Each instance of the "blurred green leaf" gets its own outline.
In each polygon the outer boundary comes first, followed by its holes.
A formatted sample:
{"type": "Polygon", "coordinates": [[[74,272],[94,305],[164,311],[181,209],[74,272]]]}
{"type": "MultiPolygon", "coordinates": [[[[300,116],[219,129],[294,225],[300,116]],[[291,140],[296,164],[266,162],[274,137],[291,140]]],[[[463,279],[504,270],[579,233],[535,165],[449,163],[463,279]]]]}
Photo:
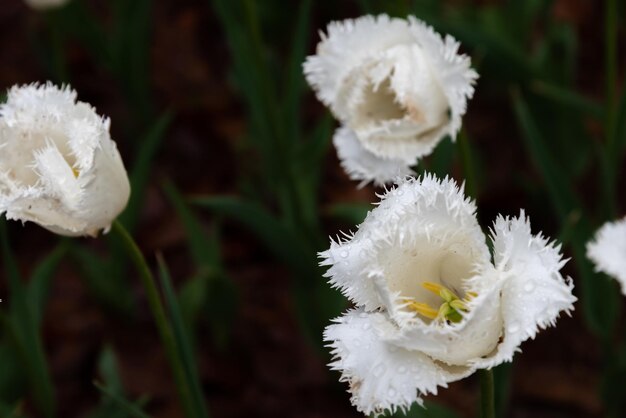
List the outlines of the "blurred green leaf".
{"type": "Polygon", "coordinates": [[[298,139],[300,124],[300,103],[304,90],[305,86],[302,67],[305,57],[309,31],[312,0],[304,0],[300,2],[298,12],[296,19],[295,29],[291,38],[292,42],[285,80],[283,112],[283,119],[289,124],[288,131],[288,135],[292,141],[298,139]]]}
{"type": "Polygon", "coordinates": [[[351,225],[359,225],[364,221],[369,211],[373,209],[374,205],[363,203],[337,203],[331,205],[328,209],[328,215],[331,217],[347,223],[351,225]]]}
{"type": "Polygon", "coordinates": [[[547,189],[548,195],[555,210],[561,220],[566,219],[570,212],[581,207],[576,198],[571,188],[569,183],[563,174],[564,170],[560,168],[558,163],[550,154],[531,114],[520,92],[515,90],[512,96],[514,110],[519,124],[522,130],[522,137],[525,141],[526,148],[534,163],[540,172],[547,189]]]}
{"type": "Polygon", "coordinates": [[[101,385],[107,389],[108,393],[103,396],[99,406],[89,414],[89,418],[130,418],[136,415],[137,411],[141,411],[142,404],[145,404],[145,397],[132,404],[124,398],[124,391],[122,381],[119,375],[117,361],[114,353],[111,347],[105,346],[102,350],[98,362],[98,369],[100,376],[103,381],[101,385]],[[115,395],[118,399],[112,399],[109,394],[115,395]],[[125,401],[120,404],[119,400],[125,401]],[[129,411],[128,406],[133,408],[129,411]]]}
{"type": "MultiPolygon", "coordinates": [[[[94,386],[104,395],[108,397],[119,409],[127,414],[126,416],[137,418],[152,418],[145,413],[135,404],[131,403],[122,397],[113,390],[102,384],[98,382],[94,382],[94,386]]],[[[101,418],[105,418],[104,416],[101,418]]]]}
{"type": "MultiPolygon", "coordinates": [[[[20,357],[18,352],[16,352],[16,345],[4,337],[0,343],[0,399],[8,404],[13,404],[18,402],[23,395],[27,385],[27,379],[23,372],[23,368],[19,361],[15,361],[20,357]]],[[[10,320],[3,315],[1,323],[5,323],[10,320]]]]}
{"type": "Polygon", "coordinates": [[[598,119],[604,119],[604,111],[602,106],[595,102],[583,96],[578,93],[556,85],[541,81],[535,80],[530,84],[531,90],[536,94],[547,98],[558,104],[570,107],[583,113],[588,114],[598,119]]]}
{"type": "Polygon", "coordinates": [[[237,290],[232,282],[226,275],[221,264],[219,233],[217,224],[210,234],[205,234],[201,225],[171,182],[165,182],[164,187],[165,192],[183,224],[193,258],[198,270],[194,277],[187,281],[181,290],[179,298],[184,321],[189,330],[194,330],[193,325],[198,318],[202,311],[206,311],[215,344],[223,350],[227,345],[238,304],[237,290]]]}
{"type": "Polygon", "coordinates": [[[35,401],[41,414],[48,418],[55,417],[55,403],[54,392],[46,361],[38,324],[28,297],[27,290],[22,281],[13,255],[10,249],[7,235],[5,218],[0,218],[0,236],[3,260],[9,285],[10,307],[9,316],[4,318],[4,325],[16,347],[17,352],[21,355],[22,363],[29,381],[35,401]]]}
{"type": "Polygon", "coordinates": [[[197,372],[198,369],[188,333],[183,321],[178,301],[172,285],[168,269],[163,259],[158,256],[161,284],[169,313],[171,327],[173,331],[176,344],[176,354],[182,363],[193,409],[193,417],[200,418],[209,416],[202,391],[199,376],[197,372]]]}
{"type": "Polygon", "coordinates": [[[67,241],[62,241],[50,254],[37,264],[35,271],[32,274],[28,286],[27,292],[34,318],[38,326],[41,324],[46,301],[50,286],[50,282],[56,270],[58,265],[68,249],[67,241]]]}
{"type": "MultiPolygon", "coordinates": [[[[107,308],[112,310],[118,314],[126,316],[130,315],[133,307],[133,300],[124,276],[119,274],[113,270],[115,264],[110,257],[106,259],[100,258],[90,250],[82,246],[73,245],[70,250],[70,254],[72,258],[79,267],[83,274],[81,276],[85,283],[97,300],[107,308]]],[[[118,262],[122,262],[118,256],[118,262]]]]}
{"type": "Polygon", "coordinates": [[[235,220],[249,229],[274,256],[292,268],[294,272],[302,273],[307,277],[311,277],[311,266],[316,266],[317,262],[312,252],[302,244],[300,237],[298,237],[260,205],[234,197],[198,197],[191,200],[194,204],[235,220]]]}
{"type": "Polygon", "coordinates": [[[144,201],[145,193],[155,156],[164,138],[173,118],[172,112],[167,111],[160,116],[149,128],[139,142],[137,157],[133,165],[130,176],[131,190],[131,195],[126,209],[120,217],[121,220],[131,232],[135,229],[144,201]]]}

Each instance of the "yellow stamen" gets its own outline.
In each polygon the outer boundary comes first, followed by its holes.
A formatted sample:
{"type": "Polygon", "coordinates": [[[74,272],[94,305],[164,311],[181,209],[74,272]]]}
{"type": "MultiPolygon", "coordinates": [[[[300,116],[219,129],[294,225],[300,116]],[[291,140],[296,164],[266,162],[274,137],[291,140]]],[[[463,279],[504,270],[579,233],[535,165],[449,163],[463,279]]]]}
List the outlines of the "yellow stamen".
{"type": "Polygon", "coordinates": [[[435,319],[438,315],[438,311],[434,309],[429,305],[425,303],[421,303],[412,301],[408,301],[407,307],[421,315],[426,317],[430,319],[435,319]]]}
{"type": "Polygon", "coordinates": [[[422,287],[438,295],[439,295],[441,291],[444,287],[438,284],[430,282],[424,282],[420,285],[422,285],[422,287]]]}
{"type": "Polygon", "coordinates": [[[457,299],[449,302],[449,305],[453,308],[458,311],[468,311],[468,308],[465,302],[459,299],[457,299]]]}
{"type": "Polygon", "coordinates": [[[79,178],[78,177],[80,173],[81,172],[77,169],[73,167],[71,168],[72,172],[73,173],[75,178],[79,178]]]}

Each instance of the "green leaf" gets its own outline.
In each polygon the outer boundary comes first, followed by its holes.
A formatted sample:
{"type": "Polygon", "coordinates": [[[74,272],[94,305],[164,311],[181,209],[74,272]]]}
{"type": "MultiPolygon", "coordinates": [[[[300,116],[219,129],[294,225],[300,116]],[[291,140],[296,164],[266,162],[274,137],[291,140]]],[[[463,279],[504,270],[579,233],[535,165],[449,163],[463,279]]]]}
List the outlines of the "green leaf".
{"type": "Polygon", "coordinates": [[[193,330],[195,323],[202,311],[206,311],[215,343],[218,348],[224,349],[227,345],[238,304],[237,290],[232,282],[226,275],[221,264],[219,234],[217,224],[209,235],[205,234],[201,225],[171,182],[165,182],[164,187],[165,192],[183,224],[188,244],[198,271],[194,277],[186,282],[180,293],[180,304],[184,321],[189,330],[193,330]]]}
{"type": "Polygon", "coordinates": [[[367,215],[373,208],[372,204],[360,203],[337,203],[331,205],[328,210],[328,215],[334,218],[352,225],[359,225],[364,221],[367,215]]]}
{"type": "Polygon", "coordinates": [[[287,122],[289,126],[288,133],[292,141],[297,139],[299,133],[300,123],[300,103],[305,85],[302,67],[306,54],[306,49],[308,38],[310,22],[311,6],[312,0],[304,0],[300,2],[296,20],[295,29],[291,37],[292,41],[291,53],[287,65],[286,83],[284,89],[285,95],[283,107],[283,120],[287,122]]]}
{"type": "Polygon", "coordinates": [[[314,256],[314,252],[309,250],[296,235],[258,204],[233,197],[221,196],[223,197],[199,197],[192,200],[194,204],[235,220],[249,229],[274,256],[289,266],[294,272],[303,274],[310,278],[317,264],[314,256]]]}
{"type": "Polygon", "coordinates": [[[202,391],[199,376],[197,372],[198,369],[186,327],[184,325],[178,301],[172,285],[168,269],[163,259],[158,255],[161,284],[169,313],[170,321],[175,340],[176,354],[182,363],[186,381],[193,410],[193,416],[197,418],[206,418],[209,416],[202,391]]]}
{"type": "Polygon", "coordinates": [[[519,124],[522,130],[522,135],[526,148],[534,163],[540,172],[545,183],[550,200],[560,220],[566,219],[573,210],[580,209],[581,206],[577,200],[571,188],[569,183],[563,174],[564,170],[559,167],[559,163],[549,152],[534,120],[520,92],[514,91],[512,97],[515,113],[519,124]]]}
{"type": "Polygon", "coordinates": [[[50,286],[50,282],[61,260],[66,253],[68,249],[67,241],[63,241],[45,258],[39,263],[31,276],[27,291],[35,321],[40,325],[42,319],[46,301],[50,286]]]}
{"type": "Polygon", "coordinates": [[[530,83],[531,90],[536,94],[551,100],[557,104],[571,108],[594,117],[600,120],[604,119],[604,111],[603,107],[594,101],[583,96],[577,92],[555,85],[542,81],[536,80],[530,83]]]}
{"type": "Polygon", "coordinates": [[[153,162],[156,154],[163,140],[173,118],[173,113],[168,111],[161,115],[154,124],[152,124],[139,142],[139,146],[136,159],[133,165],[130,176],[131,190],[131,195],[126,209],[120,218],[129,230],[133,231],[136,226],[144,200],[145,192],[149,180],[153,162]]]}
{"type": "Polygon", "coordinates": [[[21,358],[36,403],[40,412],[47,418],[55,417],[55,403],[54,392],[46,361],[38,324],[28,298],[27,290],[22,281],[13,255],[10,250],[6,228],[6,222],[3,217],[0,221],[0,237],[2,249],[2,254],[9,285],[9,294],[10,312],[9,316],[4,318],[4,324],[21,358]]]}
{"type": "MultiPolygon", "coordinates": [[[[126,281],[126,277],[119,275],[115,269],[115,262],[109,258],[104,260],[85,247],[73,245],[70,250],[70,254],[75,263],[78,265],[83,274],[81,276],[87,286],[97,300],[107,308],[121,315],[126,316],[131,315],[133,307],[133,299],[126,281]]],[[[123,254],[116,260],[121,261],[123,254]]]]}
{"type": "Polygon", "coordinates": [[[94,386],[104,395],[108,397],[118,408],[127,413],[129,417],[138,418],[151,418],[150,416],[143,412],[137,404],[131,403],[119,395],[113,390],[102,384],[98,382],[94,382],[94,386]]]}

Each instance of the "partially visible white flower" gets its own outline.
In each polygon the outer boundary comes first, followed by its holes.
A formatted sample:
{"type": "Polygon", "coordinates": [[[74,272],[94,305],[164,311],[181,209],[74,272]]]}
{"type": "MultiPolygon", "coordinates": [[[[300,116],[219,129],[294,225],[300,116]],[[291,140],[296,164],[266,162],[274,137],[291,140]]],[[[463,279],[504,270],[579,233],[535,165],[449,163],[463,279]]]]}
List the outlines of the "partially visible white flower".
{"type": "Polygon", "coordinates": [[[45,10],[62,7],[71,0],[25,0],[25,3],[33,9],[38,10],[45,10]]]}
{"type": "Polygon", "coordinates": [[[587,244],[587,255],[594,263],[597,271],[601,271],[615,278],[620,283],[623,295],[626,295],[626,217],[618,221],[605,223],[597,232],[594,239],[587,244]]]}
{"type": "MultiPolygon", "coordinates": [[[[458,53],[459,43],[448,34],[444,39],[429,26],[411,16],[406,20],[381,15],[376,17],[368,16],[341,22],[331,22],[317,47],[317,54],[308,57],[303,67],[307,80],[316,92],[318,97],[344,126],[352,130],[358,139],[357,145],[375,156],[383,164],[397,163],[400,170],[407,171],[420,157],[430,154],[439,141],[448,134],[454,140],[461,125],[461,119],[466,110],[467,100],[472,97],[477,73],[470,68],[470,58],[458,53]]],[[[351,178],[381,182],[380,169],[371,171],[351,172],[351,178]]],[[[385,177],[384,181],[390,181],[395,177],[385,177]]]]}
{"type": "Polygon", "coordinates": [[[394,178],[403,178],[414,173],[410,168],[410,164],[401,159],[387,159],[378,156],[361,146],[358,139],[353,131],[346,127],[342,126],[336,130],[333,138],[333,142],[335,146],[344,171],[354,180],[361,180],[360,187],[372,181],[380,186],[394,178]]]}
{"type": "Polygon", "coordinates": [[[324,337],[331,347],[334,360],[330,366],[342,373],[341,379],[348,382],[353,404],[364,414],[380,414],[387,410],[406,409],[424,395],[437,392],[438,388],[469,375],[479,368],[491,368],[512,358],[522,342],[535,336],[539,330],[554,324],[561,311],[570,312],[576,299],[572,294],[573,284],[559,272],[565,263],[558,247],[540,235],[532,235],[528,221],[523,212],[516,218],[498,217],[490,234],[493,242],[493,256],[488,250],[485,237],[476,219],[474,203],[468,199],[452,180],[427,175],[422,178],[402,181],[384,195],[378,207],[371,211],[354,235],[342,242],[331,242],[331,248],[321,254],[331,284],[342,291],[357,307],[338,319],[325,330],[324,337]]]}
{"type": "Polygon", "coordinates": [[[76,92],[69,87],[59,88],[51,84],[42,85],[33,84],[24,86],[14,86],[9,90],[6,103],[0,106],[0,214],[5,212],[8,219],[34,222],[54,232],[67,236],[90,235],[95,236],[101,230],[108,230],[112,222],[126,206],[130,192],[129,180],[118,150],[109,133],[110,119],[99,116],[89,104],[76,100],[76,92]]]}

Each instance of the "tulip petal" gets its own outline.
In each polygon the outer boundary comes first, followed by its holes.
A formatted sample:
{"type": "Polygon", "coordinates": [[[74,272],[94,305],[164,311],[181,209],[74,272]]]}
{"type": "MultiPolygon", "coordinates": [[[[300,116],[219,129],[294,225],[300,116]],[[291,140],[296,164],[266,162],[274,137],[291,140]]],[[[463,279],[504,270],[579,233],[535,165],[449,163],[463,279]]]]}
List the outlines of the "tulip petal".
{"type": "Polygon", "coordinates": [[[539,330],[555,325],[557,319],[562,311],[569,314],[573,309],[573,304],[576,300],[572,293],[573,284],[570,278],[564,278],[559,271],[567,261],[562,258],[559,245],[549,241],[540,234],[532,236],[529,221],[522,211],[518,218],[497,217],[492,233],[494,246],[494,261],[496,269],[500,271],[502,276],[501,293],[501,309],[503,321],[503,333],[502,340],[494,353],[486,358],[474,362],[479,368],[491,367],[506,361],[510,361],[522,342],[529,338],[533,339],[539,330]]]}
{"type": "Polygon", "coordinates": [[[336,130],[333,138],[333,142],[335,146],[343,168],[352,180],[361,180],[360,188],[371,181],[378,185],[383,185],[398,178],[402,178],[414,173],[410,168],[413,161],[406,162],[400,159],[393,159],[383,158],[376,155],[365,149],[352,130],[344,126],[336,130]]]}
{"type": "Polygon", "coordinates": [[[367,313],[360,309],[356,309],[335,320],[335,324],[326,327],[324,338],[332,349],[334,360],[330,365],[332,369],[341,371],[341,380],[349,383],[352,403],[357,409],[365,414],[379,415],[386,411],[407,410],[413,402],[422,403],[421,397],[427,394],[436,394],[439,387],[447,387],[448,383],[458,380],[471,374],[475,370],[470,367],[453,367],[433,360],[423,353],[405,349],[384,341],[382,337],[393,335],[398,329],[381,313],[367,313]]]}

